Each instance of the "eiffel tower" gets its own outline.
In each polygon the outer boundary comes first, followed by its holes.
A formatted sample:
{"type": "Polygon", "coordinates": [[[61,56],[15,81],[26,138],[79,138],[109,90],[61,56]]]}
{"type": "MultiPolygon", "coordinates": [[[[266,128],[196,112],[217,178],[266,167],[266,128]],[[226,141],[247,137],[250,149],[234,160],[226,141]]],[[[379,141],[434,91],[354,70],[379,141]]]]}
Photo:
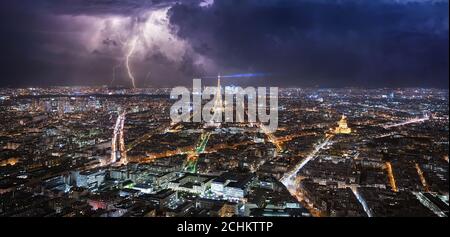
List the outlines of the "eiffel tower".
{"type": "Polygon", "coordinates": [[[222,94],[221,79],[220,73],[218,76],[218,81],[216,93],[215,98],[215,103],[213,108],[212,109],[213,116],[211,120],[208,122],[207,126],[210,127],[220,127],[223,117],[224,110],[222,94]]]}

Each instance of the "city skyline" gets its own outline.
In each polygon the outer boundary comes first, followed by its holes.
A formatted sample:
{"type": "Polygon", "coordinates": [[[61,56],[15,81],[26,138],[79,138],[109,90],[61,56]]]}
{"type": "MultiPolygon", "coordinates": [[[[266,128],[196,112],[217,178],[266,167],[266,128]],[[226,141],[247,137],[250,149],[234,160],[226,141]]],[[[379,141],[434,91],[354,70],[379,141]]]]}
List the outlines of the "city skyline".
{"type": "MultiPolygon", "coordinates": [[[[150,231],[162,228],[165,233],[279,232],[281,228],[303,232],[302,223],[320,231],[322,226],[309,225],[309,217],[443,217],[439,221],[449,219],[449,109],[448,0],[70,0],[16,0],[0,2],[0,195],[0,217],[156,217],[146,220],[150,231]]],[[[338,223],[338,228],[351,233],[356,222],[348,228],[338,223]]],[[[129,230],[119,225],[105,229],[129,230]]],[[[96,224],[94,228],[103,232],[103,228],[96,224]]]]}
{"type": "MultiPolygon", "coordinates": [[[[169,114],[176,99],[170,97],[171,89],[69,88],[54,88],[0,89],[0,115],[5,122],[0,126],[0,209],[0,216],[24,216],[169,217],[217,216],[286,217],[335,217],[448,216],[448,89],[308,89],[292,88],[279,90],[279,125],[277,131],[266,130],[263,123],[249,121],[246,109],[243,121],[237,118],[243,115],[234,111],[236,118],[233,122],[208,121],[198,122],[171,121],[169,114]]],[[[223,114],[221,98],[216,96],[213,110],[223,114]]]]}

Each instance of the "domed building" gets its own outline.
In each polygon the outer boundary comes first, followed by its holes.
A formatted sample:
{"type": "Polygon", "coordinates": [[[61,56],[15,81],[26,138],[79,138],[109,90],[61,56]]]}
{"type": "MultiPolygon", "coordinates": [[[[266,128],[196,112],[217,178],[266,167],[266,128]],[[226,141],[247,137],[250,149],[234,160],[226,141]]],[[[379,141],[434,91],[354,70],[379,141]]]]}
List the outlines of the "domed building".
{"type": "Polygon", "coordinates": [[[338,127],[335,128],[334,133],[337,134],[351,134],[352,129],[348,127],[347,122],[347,117],[344,115],[343,114],[339,122],[338,123],[338,127]]]}

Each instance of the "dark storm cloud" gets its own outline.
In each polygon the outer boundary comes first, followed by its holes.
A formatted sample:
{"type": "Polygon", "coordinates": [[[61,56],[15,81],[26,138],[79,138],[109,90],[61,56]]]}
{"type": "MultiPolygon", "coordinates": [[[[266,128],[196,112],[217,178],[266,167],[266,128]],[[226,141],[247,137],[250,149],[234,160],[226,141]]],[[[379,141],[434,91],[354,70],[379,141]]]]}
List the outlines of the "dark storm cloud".
{"type": "Polygon", "coordinates": [[[287,85],[354,86],[429,86],[448,87],[448,1],[336,1],[246,0],[216,0],[211,8],[201,8],[196,5],[178,4],[171,9],[171,22],[179,27],[178,35],[190,41],[197,51],[212,58],[224,71],[269,71],[278,75],[274,84],[287,85]]]}
{"type": "MultiPolygon", "coordinates": [[[[195,58],[199,54],[212,61],[221,73],[248,72],[271,72],[270,84],[281,86],[295,85],[300,86],[421,86],[448,87],[448,2],[428,0],[391,0],[369,1],[347,0],[217,0],[210,7],[199,7],[199,0],[174,1],[170,0],[17,0],[13,1],[0,1],[0,86],[107,84],[111,80],[112,68],[119,63],[114,50],[121,48],[118,39],[107,36],[98,39],[100,47],[88,50],[85,46],[86,40],[79,37],[90,28],[90,24],[60,20],[60,16],[104,16],[139,17],[142,12],[180,2],[170,9],[170,21],[177,33],[194,50],[181,56],[176,62],[163,52],[168,46],[152,48],[141,61],[133,61],[133,67],[141,80],[150,78],[152,85],[178,85],[181,80],[188,81],[195,75],[218,73],[213,69],[199,66],[195,58]]],[[[122,66],[120,75],[125,78],[122,66]]]]}
{"type": "MultiPolygon", "coordinates": [[[[78,18],[69,18],[78,16],[95,17],[121,17],[139,20],[143,13],[165,7],[173,3],[171,0],[38,0],[0,1],[0,51],[2,55],[0,59],[1,66],[0,71],[0,86],[24,86],[35,85],[39,86],[52,85],[77,85],[108,84],[112,78],[112,69],[121,59],[123,64],[123,55],[118,40],[107,36],[98,39],[101,45],[93,49],[86,48],[86,34],[93,33],[90,25],[94,25],[98,22],[79,22],[78,18]],[[69,16],[65,19],[60,17],[69,16]]],[[[155,68],[155,73],[151,75],[155,80],[160,79],[165,82],[185,77],[183,73],[187,67],[184,59],[179,63],[172,62],[164,68],[155,59],[151,62],[147,61],[133,62],[133,69],[143,77],[147,74],[149,69],[155,68]],[[163,80],[162,75],[171,76],[170,80],[163,80]]],[[[123,66],[118,69],[117,76],[122,79],[121,83],[128,83],[126,74],[123,66]]],[[[122,32],[125,39],[131,32],[122,32]]],[[[103,33],[106,29],[99,29],[103,33]]],[[[190,55],[184,57],[189,60],[190,55]]],[[[128,27],[131,31],[133,26],[128,27]]],[[[154,51],[158,53],[159,48],[154,51]]],[[[186,1],[190,3],[196,1],[186,1]]]]}
{"type": "MultiPolygon", "coordinates": [[[[63,14],[72,14],[76,15],[80,14],[93,15],[105,14],[124,15],[130,15],[137,14],[143,10],[146,10],[163,6],[176,2],[176,0],[44,0],[46,8],[56,13],[63,14]]],[[[185,2],[194,2],[191,0],[189,0],[185,2]]]]}
{"type": "MultiPolygon", "coordinates": [[[[140,12],[140,11],[168,5],[178,1],[174,0],[16,0],[14,1],[4,1],[1,3],[4,10],[13,8],[25,10],[26,9],[32,10],[35,12],[42,12],[58,14],[79,15],[99,15],[103,14],[126,15],[132,15],[140,12]]],[[[191,3],[197,0],[187,0],[186,3],[191,3]]]]}

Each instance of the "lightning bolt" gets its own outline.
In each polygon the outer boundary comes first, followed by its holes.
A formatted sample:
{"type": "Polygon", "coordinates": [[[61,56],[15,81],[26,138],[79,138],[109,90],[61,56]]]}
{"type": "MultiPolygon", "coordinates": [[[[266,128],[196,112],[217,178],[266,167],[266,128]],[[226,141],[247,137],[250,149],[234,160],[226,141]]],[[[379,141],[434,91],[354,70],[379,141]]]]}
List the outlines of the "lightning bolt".
{"type": "Polygon", "coordinates": [[[132,71],[130,64],[130,59],[133,55],[135,53],[136,47],[138,40],[138,39],[136,36],[130,43],[129,51],[128,52],[126,56],[125,65],[127,69],[128,75],[132,83],[134,89],[135,87],[136,89],[135,78],[133,74],[132,71]]]}

